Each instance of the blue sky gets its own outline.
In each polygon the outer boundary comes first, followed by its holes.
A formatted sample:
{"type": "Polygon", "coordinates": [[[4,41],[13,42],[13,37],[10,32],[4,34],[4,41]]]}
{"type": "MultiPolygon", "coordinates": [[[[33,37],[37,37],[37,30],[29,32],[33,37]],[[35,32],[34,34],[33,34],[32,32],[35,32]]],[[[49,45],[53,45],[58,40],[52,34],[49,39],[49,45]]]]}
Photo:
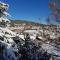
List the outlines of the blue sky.
{"type": "Polygon", "coordinates": [[[37,22],[41,23],[39,22],[46,23],[46,20],[50,12],[49,5],[48,7],[49,0],[0,0],[7,3],[10,5],[8,12],[11,14],[12,17],[10,18],[14,19],[18,19],[30,21],[37,22]],[[39,17],[40,19],[41,20],[38,19],[39,17]]]}

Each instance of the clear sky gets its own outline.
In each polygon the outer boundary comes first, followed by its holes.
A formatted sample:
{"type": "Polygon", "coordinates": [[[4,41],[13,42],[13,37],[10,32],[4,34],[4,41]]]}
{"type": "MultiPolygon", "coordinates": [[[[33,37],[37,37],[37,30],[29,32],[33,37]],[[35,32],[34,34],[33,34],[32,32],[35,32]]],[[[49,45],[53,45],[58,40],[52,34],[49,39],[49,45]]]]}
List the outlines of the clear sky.
{"type": "Polygon", "coordinates": [[[12,17],[10,18],[16,19],[27,20],[28,21],[39,22],[46,23],[46,20],[50,12],[49,5],[48,7],[49,3],[49,0],[0,0],[1,1],[8,3],[10,6],[8,11],[11,15],[12,17]],[[40,17],[40,21],[39,19],[40,17]]]}

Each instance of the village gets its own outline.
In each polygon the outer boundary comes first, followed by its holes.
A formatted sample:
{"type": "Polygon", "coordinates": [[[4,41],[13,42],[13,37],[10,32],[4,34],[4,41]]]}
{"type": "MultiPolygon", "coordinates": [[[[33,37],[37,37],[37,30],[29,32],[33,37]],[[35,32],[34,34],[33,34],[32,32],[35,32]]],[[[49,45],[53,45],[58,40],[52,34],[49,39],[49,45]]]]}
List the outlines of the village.
{"type": "MultiPolygon", "coordinates": [[[[12,31],[16,33],[17,34],[23,35],[24,37],[24,33],[28,33],[34,37],[34,34],[35,36],[36,34],[35,39],[38,34],[39,38],[40,36],[43,37],[44,37],[44,34],[46,39],[46,36],[50,36],[48,37],[53,39],[54,38],[58,38],[60,35],[60,26],[58,25],[51,25],[53,24],[49,25],[37,24],[32,25],[30,24],[23,23],[17,24],[19,23],[14,23],[14,27],[11,23],[13,23],[7,19],[3,19],[2,22],[0,19],[0,26],[5,27],[5,26],[11,30],[12,31]],[[3,21],[4,21],[4,22],[3,23],[3,21]]],[[[22,37],[21,36],[21,38],[22,38],[22,37]]]]}

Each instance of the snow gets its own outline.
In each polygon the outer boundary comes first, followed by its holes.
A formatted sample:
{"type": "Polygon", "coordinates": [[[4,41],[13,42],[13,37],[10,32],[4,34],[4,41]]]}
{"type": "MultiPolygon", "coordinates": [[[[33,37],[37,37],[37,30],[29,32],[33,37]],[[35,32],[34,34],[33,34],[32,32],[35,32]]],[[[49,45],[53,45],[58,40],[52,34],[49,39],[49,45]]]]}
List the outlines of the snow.
{"type": "Polygon", "coordinates": [[[24,32],[26,33],[35,34],[39,33],[38,30],[25,30],[24,32]]]}
{"type": "Polygon", "coordinates": [[[0,40],[1,44],[5,46],[4,54],[3,52],[4,56],[5,56],[6,60],[12,60],[13,59],[13,60],[17,60],[17,57],[16,57],[14,52],[17,51],[17,49],[16,46],[12,47],[13,44],[14,43],[13,39],[7,37],[7,39],[5,38],[4,41],[2,41],[0,40]],[[9,43],[6,42],[9,41],[9,43]],[[7,55],[5,55],[5,52],[7,55]],[[5,41],[5,40],[7,40],[5,41]],[[10,56],[8,57],[8,56],[10,56]],[[10,57],[10,58],[9,58],[10,57]]]}
{"type": "MultiPolygon", "coordinates": [[[[4,17],[1,17],[0,20],[1,23],[3,19],[5,22],[8,22],[6,21],[10,22],[10,20],[4,17]]],[[[5,13],[5,12],[4,11],[4,13],[5,13]]]]}
{"type": "MultiPolygon", "coordinates": [[[[0,42],[0,48],[2,49],[1,46],[5,49],[2,50],[3,52],[3,54],[2,54],[5,59],[6,60],[17,60],[17,55],[16,57],[15,52],[18,52],[17,45],[14,41],[12,37],[15,37],[16,35],[16,33],[10,30],[9,29],[7,26],[3,27],[0,27],[0,37],[1,35],[0,39],[1,37],[0,42]],[[3,39],[3,40],[2,41],[2,39],[3,39]],[[15,46],[12,46],[13,45],[15,46]]],[[[8,15],[10,15],[6,12],[9,6],[9,5],[2,2],[0,2],[1,6],[1,9],[0,9],[2,12],[2,14],[6,16],[8,15]]],[[[4,22],[2,21],[7,22],[6,26],[7,24],[11,23],[10,20],[3,16],[1,17],[0,18],[0,22],[4,22]]]]}
{"type": "Polygon", "coordinates": [[[14,37],[16,36],[12,36],[8,34],[5,34],[5,37],[10,38],[14,37]]]}
{"type": "Polygon", "coordinates": [[[58,51],[57,52],[57,48],[49,44],[42,44],[42,48],[49,53],[53,55],[55,55],[60,56],[60,50],[58,51]]]}
{"type": "Polygon", "coordinates": [[[19,35],[20,38],[24,40],[24,35],[19,35]]]}
{"type": "Polygon", "coordinates": [[[50,38],[53,39],[57,38],[57,37],[53,32],[51,35],[50,33],[50,38]]]}
{"type": "Polygon", "coordinates": [[[3,14],[7,15],[5,16],[10,16],[10,14],[6,12],[3,12],[3,14]]]}
{"type": "Polygon", "coordinates": [[[0,31],[0,36],[3,37],[5,35],[1,32],[0,31]]]}
{"type": "Polygon", "coordinates": [[[5,5],[9,6],[9,5],[0,1],[0,4],[3,4],[3,7],[5,5]]]}
{"type": "Polygon", "coordinates": [[[12,59],[17,60],[17,59],[13,51],[13,47],[12,49],[11,45],[8,45],[7,50],[7,55],[11,57],[9,58],[12,60],[12,59]]]}
{"type": "Polygon", "coordinates": [[[41,36],[37,37],[42,40],[43,40],[43,37],[41,36]]]}
{"type": "Polygon", "coordinates": [[[5,33],[6,32],[13,36],[16,36],[16,34],[17,33],[13,32],[7,28],[5,27],[6,28],[1,28],[0,26],[0,30],[1,30],[5,33]]]}
{"type": "Polygon", "coordinates": [[[15,55],[14,51],[17,51],[17,48],[14,46],[13,48],[12,45],[14,44],[14,41],[13,40],[12,37],[15,37],[16,35],[15,33],[8,29],[8,28],[2,28],[2,27],[0,27],[0,36],[4,38],[4,41],[0,40],[1,44],[4,45],[5,47],[4,53],[3,53],[6,60],[12,60],[13,59],[13,60],[17,60],[17,57],[15,55]],[[8,34],[5,34],[6,31],[8,34]],[[7,56],[5,55],[6,52],[7,56]],[[8,56],[10,56],[8,57],[8,56]],[[10,57],[10,58],[9,58],[10,57]]]}
{"type": "Polygon", "coordinates": [[[7,38],[7,39],[9,42],[10,43],[14,43],[13,39],[11,38],[7,38]]]}
{"type": "Polygon", "coordinates": [[[35,40],[36,38],[36,36],[30,36],[30,39],[35,40]]]}

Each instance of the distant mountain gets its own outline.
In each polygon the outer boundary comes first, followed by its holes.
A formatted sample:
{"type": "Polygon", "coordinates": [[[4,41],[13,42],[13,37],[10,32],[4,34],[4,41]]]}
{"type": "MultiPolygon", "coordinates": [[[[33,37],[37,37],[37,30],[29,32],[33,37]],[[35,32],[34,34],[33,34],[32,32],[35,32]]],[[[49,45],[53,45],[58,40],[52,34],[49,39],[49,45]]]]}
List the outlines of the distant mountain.
{"type": "Polygon", "coordinates": [[[19,20],[11,20],[12,23],[20,24],[23,23],[35,25],[38,24],[36,25],[41,25],[38,23],[29,21],[19,20]]]}
{"type": "MultiPolygon", "coordinates": [[[[20,24],[24,23],[28,25],[37,25],[40,26],[38,25],[43,26],[50,26],[50,25],[38,23],[29,21],[21,20],[11,20],[11,26],[14,26],[14,22],[16,24],[20,24]]],[[[56,25],[51,25],[54,26],[56,25]]]]}
{"type": "Polygon", "coordinates": [[[41,25],[38,23],[29,21],[21,20],[11,20],[11,26],[14,26],[14,22],[16,24],[20,24],[24,23],[28,25],[30,24],[31,25],[41,25]]]}

